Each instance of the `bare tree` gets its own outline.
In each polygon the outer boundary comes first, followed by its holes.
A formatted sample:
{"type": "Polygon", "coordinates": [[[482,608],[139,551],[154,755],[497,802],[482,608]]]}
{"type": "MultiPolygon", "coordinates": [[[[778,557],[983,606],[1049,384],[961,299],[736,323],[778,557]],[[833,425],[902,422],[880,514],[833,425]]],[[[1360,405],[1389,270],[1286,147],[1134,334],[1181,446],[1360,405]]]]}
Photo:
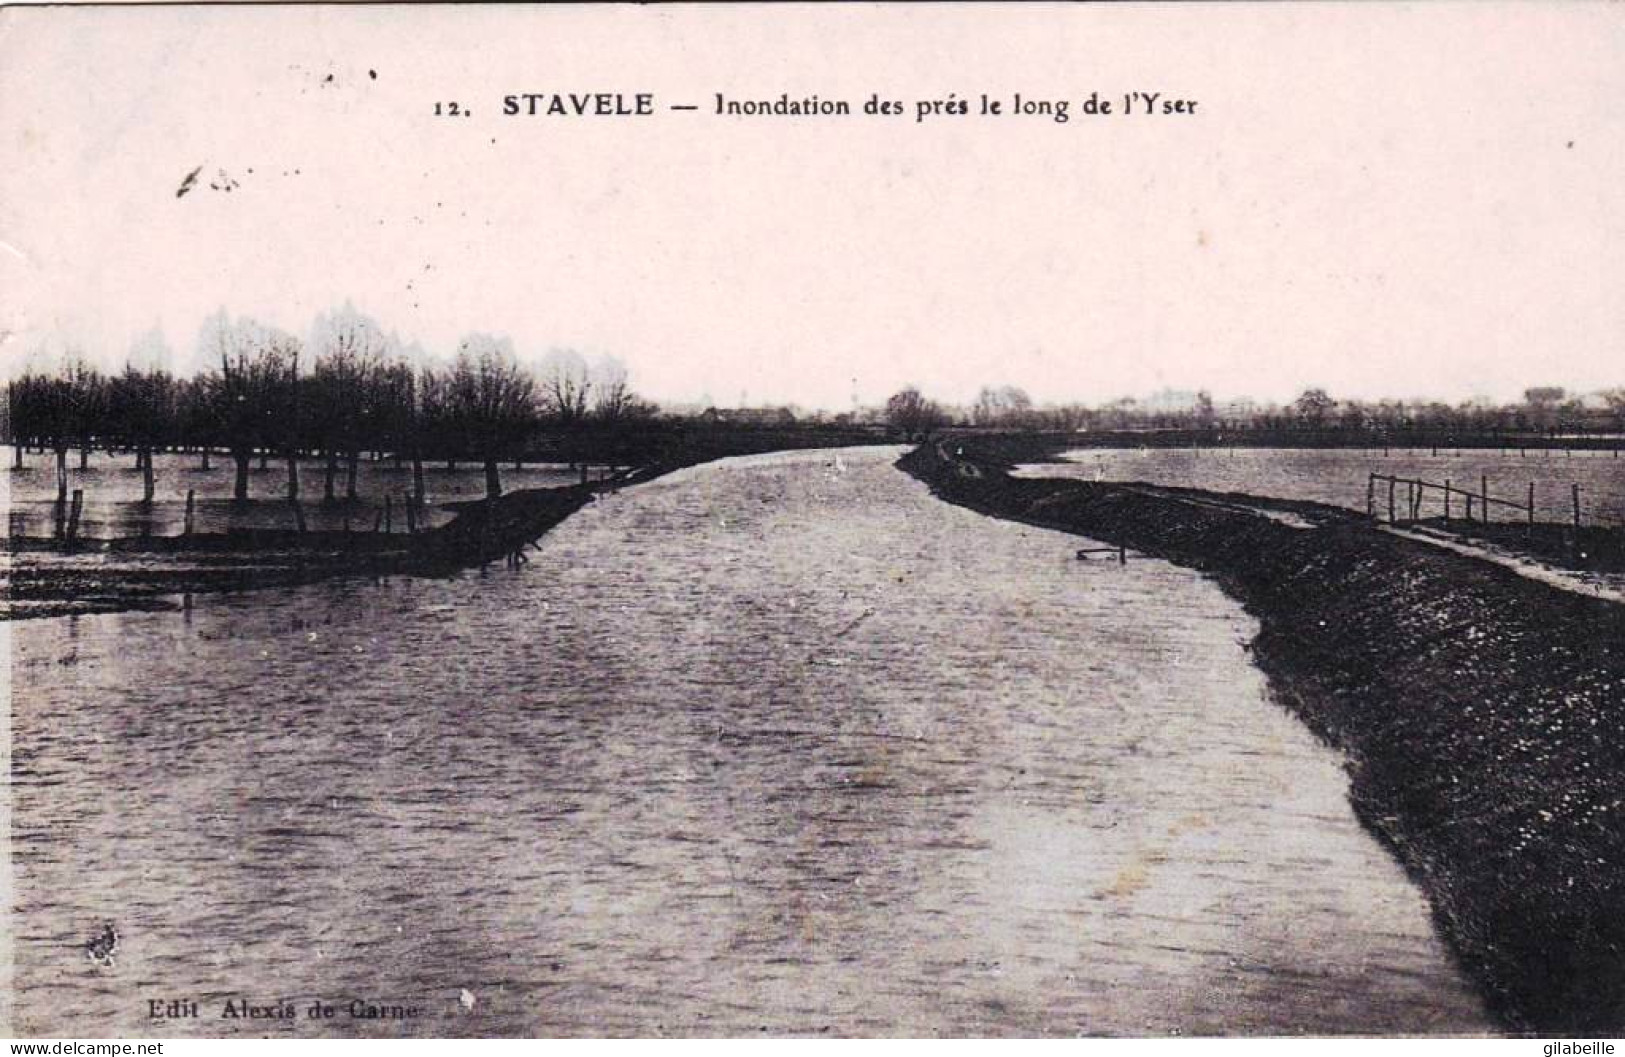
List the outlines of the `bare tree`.
{"type": "Polygon", "coordinates": [[[593,415],[604,422],[616,422],[628,417],[628,412],[636,400],[630,386],[629,371],[618,358],[606,356],[596,364],[593,373],[592,387],[594,392],[593,415]]]}
{"type": "Polygon", "coordinates": [[[55,456],[58,502],[65,502],[68,494],[67,450],[77,441],[83,453],[96,429],[104,424],[106,385],[100,373],[88,365],[77,351],[68,349],[54,373],[36,373],[32,370],[12,382],[8,390],[12,431],[21,435],[30,435],[43,448],[48,444],[55,456]]]}
{"type": "Polygon", "coordinates": [[[333,502],[337,455],[341,453],[347,458],[346,500],[356,501],[358,464],[362,442],[377,435],[379,414],[380,380],[386,361],[393,356],[397,344],[377,323],[348,303],[329,314],[317,317],[313,333],[316,357],[313,385],[316,395],[315,417],[326,457],[324,502],[333,502]]]}
{"type": "Polygon", "coordinates": [[[1337,405],[1335,401],[1324,389],[1312,388],[1303,392],[1292,405],[1301,424],[1314,428],[1320,428],[1337,405]]]}
{"type": "Polygon", "coordinates": [[[1035,418],[1033,401],[1027,393],[1018,387],[1006,385],[1001,387],[982,387],[971,411],[972,421],[979,426],[1002,426],[1018,428],[1029,428],[1035,424],[1035,418]]]}
{"type": "Polygon", "coordinates": [[[484,464],[487,498],[495,498],[502,493],[498,465],[504,455],[521,450],[535,424],[536,388],[535,379],[516,362],[509,339],[476,333],[463,338],[455,361],[445,380],[444,398],[448,415],[465,442],[468,450],[477,454],[484,464]]]}
{"type": "Polygon", "coordinates": [[[179,403],[179,386],[168,372],[160,368],[141,369],[128,363],[124,371],[108,381],[107,423],[122,443],[136,452],[136,469],[143,473],[143,502],[151,504],[154,494],[153,452],[173,431],[179,403]]]}
{"type": "Polygon", "coordinates": [[[887,402],[885,412],[887,422],[893,427],[900,430],[908,442],[913,443],[917,438],[923,440],[946,422],[946,416],[939,405],[925,398],[916,387],[909,386],[890,397],[887,402]]]}
{"type": "Polygon", "coordinates": [[[1563,387],[1542,386],[1526,389],[1523,395],[1528,409],[1530,423],[1538,429],[1551,429],[1557,424],[1557,408],[1564,400],[1567,394],[1563,387]]]}
{"type": "Polygon", "coordinates": [[[546,413],[567,430],[576,427],[586,418],[594,385],[592,374],[584,357],[572,350],[554,350],[544,357],[541,367],[541,391],[546,413]]]}
{"type": "Polygon", "coordinates": [[[1611,388],[1601,392],[1601,396],[1613,417],[1617,429],[1625,430],[1625,388],[1611,388]]]}
{"type": "Polygon", "coordinates": [[[249,464],[256,448],[270,448],[292,434],[294,382],[300,344],[294,336],[245,318],[232,322],[223,311],[206,320],[199,343],[207,356],[220,364],[218,372],[210,380],[211,402],[235,464],[234,501],[247,502],[249,464]]]}

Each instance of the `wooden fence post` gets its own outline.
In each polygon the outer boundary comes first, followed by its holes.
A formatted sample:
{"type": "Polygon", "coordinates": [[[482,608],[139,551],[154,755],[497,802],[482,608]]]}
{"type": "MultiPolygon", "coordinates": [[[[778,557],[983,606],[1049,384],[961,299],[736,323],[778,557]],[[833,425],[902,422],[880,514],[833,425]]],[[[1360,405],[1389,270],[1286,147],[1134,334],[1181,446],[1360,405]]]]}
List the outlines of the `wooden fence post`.
{"type": "Polygon", "coordinates": [[[1490,506],[1487,487],[1487,475],[1481,475],[1481,487],[1480,491],[1481,499],[1481,511],[1483,523],[1488,524],[1490,520],[1490,506]]]}
{"type": "Polygon", "coordinates": [[[1535,522],[1535,486],[1534,482],[1530,482],[1528,486],[1528,501],[1527,508],[1528,524],[1532,527],[1535,522]]]}
{"type": "Polygon", "coordinates": [[[1368,472],[1367,513],[1368,518],[1372,520],[1376,520],[1375,501],[1375,487],[1376,475],[1368,472]]]}
{"type": "Polygon", "coordinates": [[[407,531],[409,535],[415,535],[417,531],[417,525],[416,508],[408,497],[404,502],[407,524],[407,531]]]}
{"type": "Polygon", "coordinates": [[[1449,478],[1444,481],[1444,520],[1447,527],[1450,523],[1451,519],[1451,484],[1449,478]]]}
{"type": "Polygon", "coordinates": [[[303,535],[306,531],[306,523],[301,504],[297,499],[292,499],[288,501],[292,507],[295,519],[297,532],[303,535]]]}
{"type": "Polygon", "coordinates": [[[73,489],[72,498],[67,528],[67,539],[70,545],[76,543],[83,503],[83,489],[73,489]]]}
{"type": "Polygon", "coordinates": [[[193,533],[194,525],[195,490],[189,488],[187,492],[183,529],[183,535],[189,536],[193,533]]]}
{"type": "Polygon", "coordinates": [[[390,495],[386,492],[383,511],[384,529],[385,534],[389,534],[392,530],[392,504],[390,495]]]}
{"type": "Polygon", "coordinates": [[[1395,523],[1395,479],[1391,477],[1388,480],[1388,517],[1390,526],[1395,523]]]}
{"type": "Polygon", "coordinates": [[[1572,493],[1573,523],[1575,529],[1578,530],[1581,526],[1580,486],[1577,482],[1571,485],[1572,493]]]}

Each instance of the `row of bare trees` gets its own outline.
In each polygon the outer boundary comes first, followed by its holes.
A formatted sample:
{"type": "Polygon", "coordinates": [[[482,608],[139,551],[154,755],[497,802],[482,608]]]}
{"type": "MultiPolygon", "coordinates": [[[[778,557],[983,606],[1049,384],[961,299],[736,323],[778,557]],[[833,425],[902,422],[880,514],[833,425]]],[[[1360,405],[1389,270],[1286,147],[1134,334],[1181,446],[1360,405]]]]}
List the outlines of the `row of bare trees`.
{"type": "Polygon", "coordinates": [[[9,382],[6,429],[20,467],[24,446],[55,452],[59,495],[66,493],[68,451],[78,448],[81,468],[92,449],[128,450],[145,473],[150,500],[154,451],[195,451],[207,469],[212,452],[226,451],[235,465],[234,498],[246,501],[252,460],[279,457],[288,461],[288,498],[299,499],[298,460],[318,455],[325,461],[324,500],[346,499],[357,499],[357,464],[368,451],[413,462],[414,495],[422,499],[424,460],[477,461],[484,466],[487,495],[501,494],[500,463],[521,457],[544,430],[556,433],[649,417],[655,408],[633,395],[625,367],[610,358],[591,363],[573,351],[552,351],[534,369],[520,362],[509,339],[479,332],[464,336],[449,363],[431,363],[420,348],[407,345],[349,305],[317,318],[308,341],[276,328],[220,312],[205,322],[198,342],[206,367],[189,377],[175,376],[163,364],[168,352],[152,337],[139,341],[123,371],[107,376],[74,355],[53,370],[33,369],[9,382]]]}
{"type": "Polygon", "coordinates": [[[1240,399],[1218,403],[1208,392],[1165,392],[1143,401],[1125,397],[1092,407],[1076,403],[1039,405],[1018,386],[984,386],[969,406],[942,405],[925,397],[913,386],[900,391],[872,415],[912,439],[947,424],[999,429],[1048,431],[1178,429],[1245,431],[1338,431],[1349,434],[1425,431],[1475,434],[1552,433],[1565,435],[1625,431],[1625,388],[1608,389],[1583,397],[1552,386],[1527,389],[1521,401],[1499,404],[1481,399],[1454,405],[1433,401],[1339,399],[1320,388],[1308,388],[1286,406],[1240,399]]]}

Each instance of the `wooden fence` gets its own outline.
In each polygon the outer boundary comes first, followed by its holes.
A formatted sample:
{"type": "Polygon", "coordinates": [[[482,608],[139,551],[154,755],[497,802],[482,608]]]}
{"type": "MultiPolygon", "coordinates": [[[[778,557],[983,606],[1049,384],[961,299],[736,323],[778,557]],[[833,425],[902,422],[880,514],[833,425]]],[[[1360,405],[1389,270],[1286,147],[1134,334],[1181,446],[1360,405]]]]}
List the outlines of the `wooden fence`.
{"type": "MultiPolygon", "coordinates": [[[[1525,497],[1519,501],[1490,494],[1487,475],[1480,475],[1477,490],[1461,487],[1448,480],[1438,482],[1372,473],[1368,477],[1366,512],[1372,520],[1381,520],[1385,493],[1387,522],[1391,524],[1412,523],[1423,520],[1432,498],[1432,516],[1441,516],[1447,525],[1458,513],[1467,523],[1495,521],[1494,511],[1501,510],[1510,515],[1499,520],[1522,521],[1531,526],[1536,523],[1536,484],[1530,481],[1525,497]]],[[[1571,520],[1575,529],[1582,525],[1581,485],[1573,482],[1570,486],[1571,520]]]]}

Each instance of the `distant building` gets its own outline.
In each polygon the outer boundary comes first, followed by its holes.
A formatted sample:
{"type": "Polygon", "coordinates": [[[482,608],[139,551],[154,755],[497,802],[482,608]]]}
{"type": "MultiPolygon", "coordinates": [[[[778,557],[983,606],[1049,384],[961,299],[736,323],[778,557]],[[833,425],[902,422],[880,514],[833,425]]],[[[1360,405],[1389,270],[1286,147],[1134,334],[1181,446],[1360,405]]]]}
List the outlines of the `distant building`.
{"type": "Polygon", "coordinates": [[[721,409],[714,407],[708,408],[701,416],[702,420],[710,423],[758,426],[786,426],[795,424],[796,417],[789,407],[777,407],[721,409]]]}
{"type": "Polygon", "coordinates": [[[1196,392],[1165,388],[1152,394],[1140,402],[1141,410],[1150,415],[1169,415],[1187,413],[1196,409],[1200,401],[1200,394],[1196,392]]]}

